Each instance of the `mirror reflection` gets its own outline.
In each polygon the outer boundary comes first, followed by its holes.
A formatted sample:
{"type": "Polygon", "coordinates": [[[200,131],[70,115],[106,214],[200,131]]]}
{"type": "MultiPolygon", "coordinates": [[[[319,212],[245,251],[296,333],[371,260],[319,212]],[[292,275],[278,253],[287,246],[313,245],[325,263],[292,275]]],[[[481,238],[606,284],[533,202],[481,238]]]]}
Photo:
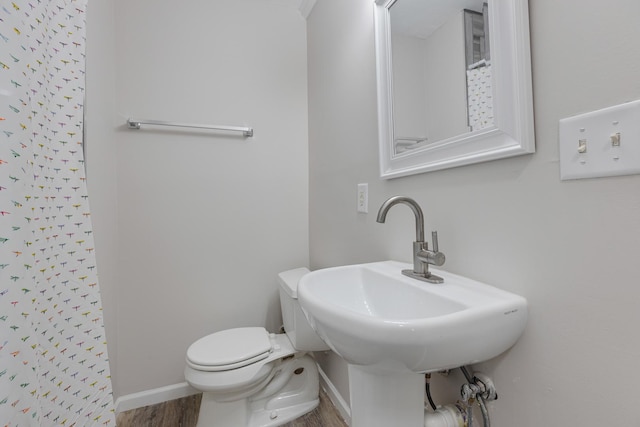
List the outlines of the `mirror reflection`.
{"type": "Polygon", "coordinates": [[[488,3],[484,0],[400,0],[393,3],[389,10],[391,34],[393,105],[393,150],[397,154],[467,133],[494,126],[491,57],[489,42],[489,24],[488,3]]]}

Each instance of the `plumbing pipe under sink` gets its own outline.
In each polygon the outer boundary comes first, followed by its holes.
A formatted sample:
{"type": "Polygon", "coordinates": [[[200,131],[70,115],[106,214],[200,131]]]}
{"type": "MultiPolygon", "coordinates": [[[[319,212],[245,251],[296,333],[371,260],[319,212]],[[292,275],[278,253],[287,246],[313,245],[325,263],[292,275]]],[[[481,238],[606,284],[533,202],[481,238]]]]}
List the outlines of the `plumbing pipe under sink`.
{"type": "Polygon", "coordinates": [[[435,411],[431,412],[429,411],[425,411],[424,423],[424,427],[458,427],[470,425],[467,418],[467,407],[463,403],[459,402],[456,404],[448,404],[440,407],[435,411]]]}

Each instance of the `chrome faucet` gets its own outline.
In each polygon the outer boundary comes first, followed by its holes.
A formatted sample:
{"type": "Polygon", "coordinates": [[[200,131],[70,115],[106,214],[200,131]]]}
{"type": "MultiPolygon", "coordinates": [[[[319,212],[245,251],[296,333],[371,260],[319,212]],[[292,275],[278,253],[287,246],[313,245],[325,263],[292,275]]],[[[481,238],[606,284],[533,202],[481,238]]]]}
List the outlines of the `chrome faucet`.
{"type": "Polygon", "coordinates": [[[416,279],[433,283],[442,283],[444,279],[429,272],[428,265],[442,266],[445,261],[445,255],[438,250],[438,240],[436,231],[432,232],[432,242],[433,250],[428,250],[428,243],[424,241],[424,219],[422,211],[420,207],[415,200],[402,196],[393,196],[384,202],[380,208],[377,217],[377,223],[384,223],[388,212],[391,207],[397,204],[405,204],[410,207],[415,216],[416,226],[416,241],[413,242],[413,270],[402,270],[402,274],[416,279]]]}

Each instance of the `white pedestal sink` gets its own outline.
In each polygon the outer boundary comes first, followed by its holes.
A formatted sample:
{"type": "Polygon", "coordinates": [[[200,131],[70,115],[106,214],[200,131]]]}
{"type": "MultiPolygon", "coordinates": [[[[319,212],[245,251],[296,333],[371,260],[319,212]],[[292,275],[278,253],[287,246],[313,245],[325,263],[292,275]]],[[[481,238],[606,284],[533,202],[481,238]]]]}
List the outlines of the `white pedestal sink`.
{"type": "Polygon", "coordinates": [[[304,275],[298,286],[298,297],[305,314],[313,327],[329,347],[349,363],[352,427],[387,427],[393,425],[405,427],[424,426],[424,373],[437,371],[485,361],[502,353],[515,343],[523,331],[527,316],[527,302],[522,297],[476,281],[439,270],[431,270],[444,279],[444,283],[436,284],[419,281],[402,275],[400,271],[412,265],[391,261],[381,262],[323,269],[304,275]]]}

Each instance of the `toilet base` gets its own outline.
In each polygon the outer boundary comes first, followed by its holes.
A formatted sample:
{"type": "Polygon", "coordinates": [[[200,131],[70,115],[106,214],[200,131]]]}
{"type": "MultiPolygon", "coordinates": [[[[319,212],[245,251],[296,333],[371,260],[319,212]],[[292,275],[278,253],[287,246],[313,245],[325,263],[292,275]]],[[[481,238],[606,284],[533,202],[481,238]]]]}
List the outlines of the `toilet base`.
{"type": "Polygon", "coordinates": [[[297,354],[290,359],[285,360],[278,366],[272,379],[264,388],[253,395],[236,401],[228,402],[216,402],[215,393],[207,392],[203,393],[197,427],[273,427],[280,426],[311,411],[319,405],[319,380],[317,366],[311,355],[297,354]]]}

